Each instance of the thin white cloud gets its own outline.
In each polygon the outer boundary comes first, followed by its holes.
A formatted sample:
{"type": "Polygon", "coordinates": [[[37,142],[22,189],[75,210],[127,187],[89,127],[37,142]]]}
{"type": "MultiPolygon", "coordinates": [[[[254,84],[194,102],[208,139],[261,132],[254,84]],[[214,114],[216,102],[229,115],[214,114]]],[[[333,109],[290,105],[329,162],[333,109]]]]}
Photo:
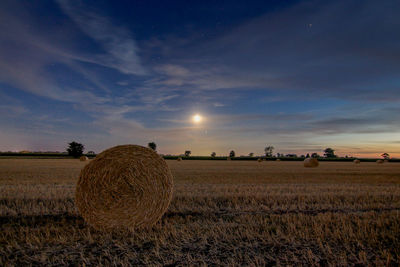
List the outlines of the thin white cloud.
{"type": "Polygon", "coordinates": [[[0,114],[2,114],[2,116],[6,116],[13,117],[22,115],[27,113],[29,110],[25,107],[21,105],[21,106],[5,104],[5,105],[0,104],[0,114]]]}
{"type": "Polygon", "coordinates": [[[0,51],[0,80],[19,89],[44,97],[66,102],[80,103],[85,104],[89,102],[98,103],[106,102],[106,99],[91,92],[86,91],[86,88],[76,88],[60,85],[53,76],[50,70],[54,68],[54,64],[76,67],[72,61],[79,57],[79,54],[75,55],[63,44],[57,41],[61,35],[59,32],[51,32],[52,38],[37,31],[35,27],[29,27],[30,24],[35,25],[32,18],[16,2],[17,8],[22,16],[18,16],[12,12],[6,12],[7,9],[0,9],[0,16],[8,23],[0,23],[0,41],[2,44],[0,51]]]}
{"type": "Polygon", "coordinates": [[[237,89],[242,90],[257,89],[273,92],[286,93],[291,99],[295,93],[304,99],[327,98],[350,100],[357,102],[395,102],[399,100],[397,78],[400,67],[400,56],[396,45],[400,40],[397,33],[400,29],[397,20],[400,6],[398,1],[389,1],[384,5],[371,1],[352,3],[345,1],[323,2],[313,2],[301,3],[275,12],[251,19],[215,38],[200,42],[196,39],[192,42],[180,42],[180,36],[163,43],[159,40],[154,44],[160,46],[160,51],[167,51],[162,55],[174,62],[173,66],[186,70],[182,76],[173,71],[168,71],[172,63],[166,62],[164,67],[155,68],[159,73],[165,75],[154,82],[155,85],[186,88],[190,91],[226,89],[237,89]],[[311,21],[313,26],[309,27],[311,21]]]}
{"type": "Polygon", "coordinates": [[[88,8],[80,1],[57,0],[57,1],[62,9],[76,24],[81,30],[96,41],[103,47],[107,54],[99,55],[94,56],[90,61],[104,66],[115,68],[126,74],[130,74],[141,75],[146,74],[145,68],[141,65],[139,56],[138,55],[139,49],[130,32],[124,28],[113,25],[109,19],[88,10],[88,8]]]}

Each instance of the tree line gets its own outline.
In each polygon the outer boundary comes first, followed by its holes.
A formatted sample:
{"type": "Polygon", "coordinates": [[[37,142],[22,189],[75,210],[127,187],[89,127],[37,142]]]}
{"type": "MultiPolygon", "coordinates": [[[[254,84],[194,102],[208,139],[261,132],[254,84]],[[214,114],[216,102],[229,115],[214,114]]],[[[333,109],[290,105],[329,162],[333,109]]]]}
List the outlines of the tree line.
{"type": "MultiPolygon", "coordinates": [[[[83,144],[73,141],[69,143],[67,149],[68,155],[72,156],[76,158],[82,156],[85,148],[83,144]]],[[[275,149],[273,145],[267,145],[264,149],[264,153],[263,157],[270,158],[275,157],[279,158],[284,157],[294,158],[298,158],[299,156],[295,154],[286,154],[277,153],[274,155],[273,153],[275,149]]],[[[301,155],[300,158],[318,158],[322,157],[329,158],[335,158],[339,157],[335,154],[335,150],[329,147],[323,150],[324,154],[322,156],[315,152],[310,154],[308,153],[305,155],[301,155]]],[[[149,148],[157,152],[157,146],[155,142],[149,142],[148,145],[149,148]]],[[[182,156],[189,157],[191,154],[191,150],[185,150],[182,156]]],[[[236,157],[236,153],[233,149],[229,153],[229,157],[232,158],[236,157]]],[[[385,159],[389,159],[390,155],[388,153],[384,153],[380,156],[385,159]]],[[[212,152],[210,155],[212,158],[217,156],[216,152],[212,152]]],[[[250,157],[253,157],[255,153],[251,152],[247,155],[250,157]]],[[[92,151],[90,151],[86,154],[96,154],[92,151]]]]}

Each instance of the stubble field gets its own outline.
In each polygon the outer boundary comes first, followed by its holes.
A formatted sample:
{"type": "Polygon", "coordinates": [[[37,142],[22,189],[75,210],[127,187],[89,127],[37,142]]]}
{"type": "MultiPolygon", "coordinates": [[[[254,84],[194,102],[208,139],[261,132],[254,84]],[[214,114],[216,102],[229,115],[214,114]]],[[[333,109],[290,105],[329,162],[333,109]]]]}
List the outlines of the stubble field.
{"type": "Polygon", "coordinates": [[[115,265],[267,265],[391,265],[396,266],[400,264],[400,163],[363,163],[356,165],[352,163],[322,162],[317,169],[305,169],[300,162],[210,161],[167,161],[174,176],[174,197],[168,210],[160,222],[150,229],[129,233],[103,233],[90,228],[79,215],[74,205],[75,186],[80,170],[88,163],[67,159],[0,159],[0,265],[115,265]]]}

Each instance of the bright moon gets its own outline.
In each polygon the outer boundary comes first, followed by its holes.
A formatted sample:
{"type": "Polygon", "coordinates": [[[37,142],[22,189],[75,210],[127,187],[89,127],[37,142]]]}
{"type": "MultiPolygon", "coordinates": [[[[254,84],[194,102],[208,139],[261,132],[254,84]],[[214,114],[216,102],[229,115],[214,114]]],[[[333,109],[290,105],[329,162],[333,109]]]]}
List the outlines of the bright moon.
{"type": "Polygon", "coordinates": [[[202,117],[198,114],[197,114],[193,116],[193,122],[198,123],[200,123],[202,119],[202,117]]]}

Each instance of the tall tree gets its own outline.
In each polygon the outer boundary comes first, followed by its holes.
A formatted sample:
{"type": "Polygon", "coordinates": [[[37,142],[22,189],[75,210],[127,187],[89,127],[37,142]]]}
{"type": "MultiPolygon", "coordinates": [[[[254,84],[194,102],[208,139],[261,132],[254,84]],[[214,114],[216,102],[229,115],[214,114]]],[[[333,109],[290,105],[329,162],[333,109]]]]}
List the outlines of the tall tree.
{"type": "Polygon", "coordinates": [[[191,155],[191,151],[187,150],[186,150],[184,154],[187,158],[188,157],[191,155]]]}
{"type": "Polygon", "coordinates": [[[155,142],[149,142],[148,145],[148,147],[155,151],[156,151],[157,146],[155,142]]]}
{"type": "Polygon", "coordinates": [[[81,144],[74,141],[72,141],[72,142],[67,145],[69,145],[67,149],[68,155],[72,156],[76,158],[80,157],[83,153],[84,149],[84,145],[81,144]]]}
{"type": "Polygon", "coordinates": [[[211,155],[211,157],[214,157],[212,158],[216,157],[216,152],[212,152],[211,155]]]}
{"type": "Polygon", "coordinates": [[[249,152],[249,157],[253,157],[254,155],[254,153],[252,151],[250,154],[249,152]]]}
{"type": "Polygon", "coordinates": [[[385,159],[389,159],[390,157],[391,156],[387,153],[383,153],[381,156],[385,159]]]}
{"type": "Polygon", "coordinates": [[[265,156],[268,157],[272,157],[274,148],[273,146],[266,146],[264,150],[265,152],[265,156]]]}
{"type": "Polygon", "coordinates": [[[324,156],[327,158],[334,158],[337,156],[334,154],[334,150],[331,148],[326,148],[324,151],[324,156]]]}
{"type": "Polygon", "coordinates": [[[229,154],[229,157],[232,157],[230,158],[235,157],[235,151],[233,150],[231,150],[229,154]]]}

